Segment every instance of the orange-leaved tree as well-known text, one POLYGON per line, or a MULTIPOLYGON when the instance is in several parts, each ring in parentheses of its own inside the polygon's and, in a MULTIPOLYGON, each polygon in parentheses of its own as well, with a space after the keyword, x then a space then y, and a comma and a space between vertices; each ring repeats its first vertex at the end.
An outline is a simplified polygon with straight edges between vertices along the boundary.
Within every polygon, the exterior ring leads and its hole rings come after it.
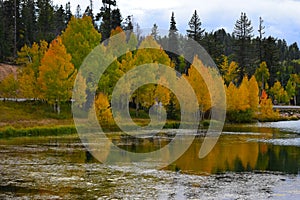
POLYGON ((50 104, 54 105, 54 109, 59 115, 60 111, 60 103, 66 101, 70 100, 72 95, 72 89, 74 84, 74 80, 76 75, 76 71, 73 64, 71 62, 71 55, 67 53, 65 46, 64 46, 60 37, 58 37, 52 41, 48 50, 41 61, 41 65, 39 68, 39 72, 38 83, 40 87, 41 91, 41 98, 47 100, 50 104))

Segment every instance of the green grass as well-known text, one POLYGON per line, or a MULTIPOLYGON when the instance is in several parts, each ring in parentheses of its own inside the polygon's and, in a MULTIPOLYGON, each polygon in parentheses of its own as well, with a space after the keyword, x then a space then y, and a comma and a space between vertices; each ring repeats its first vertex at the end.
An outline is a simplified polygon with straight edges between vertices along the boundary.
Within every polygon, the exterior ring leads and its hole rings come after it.
POLYGON ((75 126, 56 126, 54 127, 40 127, 22 128, 6 127, 0 129, 0 138, 20 137, 28 137, 47 136, 57 136, 68 135, 77 133, 75 126))
POLYGON ((67 103, 61 105, 61 114, 59 115, 53 111, 53 107, 48 104, 44 102, 33 101, 27 102, 11 102, 5 101, 7 102, 0 102, 0 127, 10 126, 16 128, 22 128, 38 126, 53 125, 72 125, 73 123, 71 109, 71 105, 67 103))

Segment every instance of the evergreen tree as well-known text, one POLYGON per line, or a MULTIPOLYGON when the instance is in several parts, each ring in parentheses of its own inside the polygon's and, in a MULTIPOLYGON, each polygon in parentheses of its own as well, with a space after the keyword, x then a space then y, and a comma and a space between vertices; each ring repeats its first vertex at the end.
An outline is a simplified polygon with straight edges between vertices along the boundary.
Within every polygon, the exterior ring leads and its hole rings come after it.
POLYGON ((279 60, 279 50, 277 47, 276 43, 276 39, 270 36, 267 38, 263 39, 262 43, 263 47, 263 59, 267 64, 270 74, 270 80, 269 85, 273 85, 277 79, 277 73, 279 70, 279 65, 280 67, 279 60))
POLYGON ((65 11, 66 13, 66 19, 65 17, 66 24, 68 24, 72 17, 73 16, 71 10, 71 5, 69 1, 66 5, 65 11))
POLYGON ((103 5, 102 6, 100 10, 100 14, 99 12, 96 17, 97 22, 99 20, 101 20, 100 29, 100 31, 102 35, 102 41, 103 41, 109 38, 111 30, 115 28, 121 24, 122 20, 121 15, 119 9, 114 9, 111 7, 117 7, 116 0, 102 0, 103 5))
POLYGON ((65 22, 66 16, 65 11, 62 5, 58 8, 57 6, 55 7, 54 16, 53 15, 54 19, 54 35, 56 36, 60 35, 62 31, 66 28, 66 20, 65 22))
POLYGON ((156 23, 152 26, 154 27, 151 29, 151 35, 157 42, 159 38, 158 39, 159 34, 158 27, 156 23))
POLYGON ((259 55, 260 63, 263 62, 262 47, 262 42, 263 36, 265 33, 264 28, 265 30, 265 26, 263 26, 263 22, 264 22, 261 16, 259 19, 259 30, 258 28, 259 36, 259 48, 258 46, 259 50, 259 55))
POLYGON ((0 18, 2 19, 0 25, 0 62, 4 60, 5 46, 6 42, 5 44, 5 30, 4 11, 4 7, 3 0, 1 0, 0 3, 0 18))
POLYGON ((246 15, 246 13, 241 13, 240 19, 236 21, 233 34, 236 40, 235 45, 235 51, 234 51, 236 59, 240 67, 240 78, 239 76, 240 83, 243 78, 244 75, 246 74, 250 75, 254 73, 253 69, 251 69, 251 67, 253 68, 253 53, 251 49, 251 41, 253 29, 251 22, 246 15))
POLYGON ((75 17, 77 18, 81 18, 82 17, 81 8, 79 4, 76 9, 75 17))
POLYGON ((117 9, 112 10, 112 22, 111 20, 112 25, 112 29, 116 29, 117 27, 121 27, 122 22, 122 18, 121 14, 120 9, 117 8, 117 9))
POLYGON ((34 0, 25 0, 21 1, 21 8, 22 6, 21 12, 21 16, 22 20, 20 24, 20 37, 19 44, 20 46, 24 46, 25 44, 29 45, 33 43, 35 41, 36 29, 36 13, 35 4, 34 0))
POLYGON ((38 31, 37 40, 41 40, 44 39, 48 42, 52 41, 55 37, 55 35, 53 32, 54 28, 55 30, 54 23, 54 9, 50 1, 46 0, 37 0, 38 18, 37 23, 37 27, 38 31))
POLYGON ((168 52, 168 54, 170 58, 175 65, 176 66, 175 68, 176 70, 178 65, 179 47, 178 34, 178 30, 176 26, 175 16, 173 11, 172 14, 170 24, 168 43, 168 50, 171 52, 168 52))
POLYGON ((126 31, 133 31, 134 28, 133 23, 133 17, 134 16, 130 15, 128 16, 127 16, 125 20, 123 25, 123 29, 126 31))
POLYGON ((191 38, 199 43, 201 42, 205 29, 202 29, 201 26, 202 24, 196 10, 195 11, 191 19, 188 24, 190 28, 191 29, 187 30, 187 36, 191 38))

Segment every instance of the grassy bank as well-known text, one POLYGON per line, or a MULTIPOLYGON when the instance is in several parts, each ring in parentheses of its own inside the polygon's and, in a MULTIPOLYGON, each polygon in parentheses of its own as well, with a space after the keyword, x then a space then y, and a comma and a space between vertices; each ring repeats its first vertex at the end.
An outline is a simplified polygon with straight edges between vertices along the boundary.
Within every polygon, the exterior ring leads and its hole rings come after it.
POLYGON ((8 127, 0 128, 0 138, 20 137, 28 137, 47 136, 57 136, 68 135, 77 133, 76 130, 75 126, 64 126, 44 127, 37 127, 23 128, 19 128, 9 127, 11 126, 8 127))
MULTIPOLYGON (((72 116, 71 107, 68 103, 61 105, 61 114, 59 115, 53 112, 53 108, 45 102, 29 101, 31 102, 6 102, 0 102, 0 138, 2 138, 32 136, 58 136, 73 134, 77 133, 72 116)), ((135 111, 130 109, 130 112, 134 122, 139 126, 147 126, 150 122, 148 114, 140 110, 139 117, 135 117, 135 111)), ((168 120, 164 126, 164 128, 172 129, 176 129, 180 127, 180 121, 172 120, 168 120)), ((119 127, 115 125, 111 125, 101 124, 102 129, 106 132, 115 132, 120 131, 119 127)), ((210 120, 206 120, 201 123, 201 127, 205 128, 209 126, 210 120)), ((282 118, 271 121, 285 120, 295 120, 295 118, 281 117, 282 118)), ((244 117, 237 117, 241 120, 244 117)), ((239 121, 239 123, 243 123, 245 121, 239 121)), ((227 120, 231 119, 227 116, 227 120)), ((249 117, 247 113, 246 117, 249 117)), ((269 119, 264 121, 270 121, 269 119)), ((231 123, 229 120, 227 123, 231 123)))

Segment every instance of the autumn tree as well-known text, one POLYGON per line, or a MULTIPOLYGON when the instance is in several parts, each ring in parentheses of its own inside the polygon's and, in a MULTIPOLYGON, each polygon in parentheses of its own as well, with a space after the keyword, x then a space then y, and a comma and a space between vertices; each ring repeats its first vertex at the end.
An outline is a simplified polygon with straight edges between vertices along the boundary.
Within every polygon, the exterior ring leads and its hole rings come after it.
POLYGON ((82 73, 78 73, 77 76, 75 87, 74 89, 76 96, 73 96, 74 100, 75 100, 74 105, 80 108, 82 108, 84 106, 87 99, 87 95, 86 92, 87 88, 86 79, 80 74, 82 73))
POLYGON ((95 99, 94 106, 98 120, 102 123, 111 124, 113 120, 112 115, 110 104, 108 100, 107 96, 102 93, 99 93, 96 97, 95 99))
POLYGON ((270 93, 273 97, 273 101, 277 101, 277 103, 287 103, 289 101, 287 92, 285 91, 283 87, 279 81, 276 81, 273 87, 271 87, 269 91, 270 93))
POLYGON ((256 111, 257 111, 259 103, 259 89, 258 84, 256 80, 255 76, 252 76, 249 81, 248 83, 249 95, 249 99, 250 109, 255 112, 256 111))
POLYGON ((290 79, 289 79, 287 84, 286 87, 286 91, 289 99, 294 101, 293 104, 296 105, 297 105, 296 94, 298 86, 299 88, 300 81, 300 77, 296 74, 292 74, 291 76, 290 74, 290 79))
POLYGON ((76 70, 71 62, 71 55, 67 53, 65 46, 63 45, 61 37, 57 37, 56 39, 52 41, 48 50, 41 61, 41 65, 39 68, 39 72, 38 83, 41 89, 41 98, 47 100, 50 104, 54 105, 54 108, 57 113, 60 114, 60 103, 70 100, 72 95, 72 88, 74 84, 74 80, 76 75, 76 70))
POLYGON ((267 64, 266 62, 262 62, 260 65, 260 67, 256 69, 255 76, 256 79, 259 85, 261 91, 268 88, 268 81, 270 77, 269 69, 267 68, 267 64))
POLYGON ((231 82, 235 83, 237 82, 238 74, 238 65, 237 63, 233 61, 229 64, 228 57, 223 55, 223 61, 220 65, 219 67, 225 83, 228 86, 231 82))
POLYGON ((259 112, 258 116, 257 116, 260 121, 271 121, 278 120, 279 118, 279 112, 273 110, 273 107, 272 100, 268 98, 268 96, 264 89, 262 92, 262 93, 259 106, 259 112))
POLYGON ((38 77, 39 73, 39 67, 41 63, 41 61, 44 55, 48 48, 48 43, 45 41, 41 41, 40 44, 35 43, 30 47, 26 45, 18 52, 18 56, 17 63, 22 66, 18 72, 18 77, 20 93, 21 93, 22 97, 26 98, 30 98, 37 99, 39 96, 40 92, 40 88, 37 82, 38 77))
POLYGON ((210 78, 209 76, 208 68, 204 66, 201 60, 196 56, 195 57, 193 63, 190 68, 189 71, 188 76, 185 76, 190 83, 194 90, 195 91, 200 108, 199 108, 201 112, 205 112, 209 110, 212 106, 212 103, 210 95, 207 84, 209 84, 208 82, 204 82, 210 78), (201 73, 200 75, 199 71, 194 67, 197 66, 199 70, 200 68, 201 73))
POLYGON ((0 82, 0 95, 5 98, 17 98, 18 94, 18 82, 15 76, 16 75, 12 73, 10 74, 0 82))
POLYGON ((71 54, 72 58, 72 62, 77 70, 79 68, 86 57, 95 47, 99 45, 101 40, 101 36, 94 27, 92 20, 89 16, 83 16, 83 18, 78 18, 72 17, 66 29, 63 33, 61 37, 64 45, 66 48, 68 53, 71 54))

